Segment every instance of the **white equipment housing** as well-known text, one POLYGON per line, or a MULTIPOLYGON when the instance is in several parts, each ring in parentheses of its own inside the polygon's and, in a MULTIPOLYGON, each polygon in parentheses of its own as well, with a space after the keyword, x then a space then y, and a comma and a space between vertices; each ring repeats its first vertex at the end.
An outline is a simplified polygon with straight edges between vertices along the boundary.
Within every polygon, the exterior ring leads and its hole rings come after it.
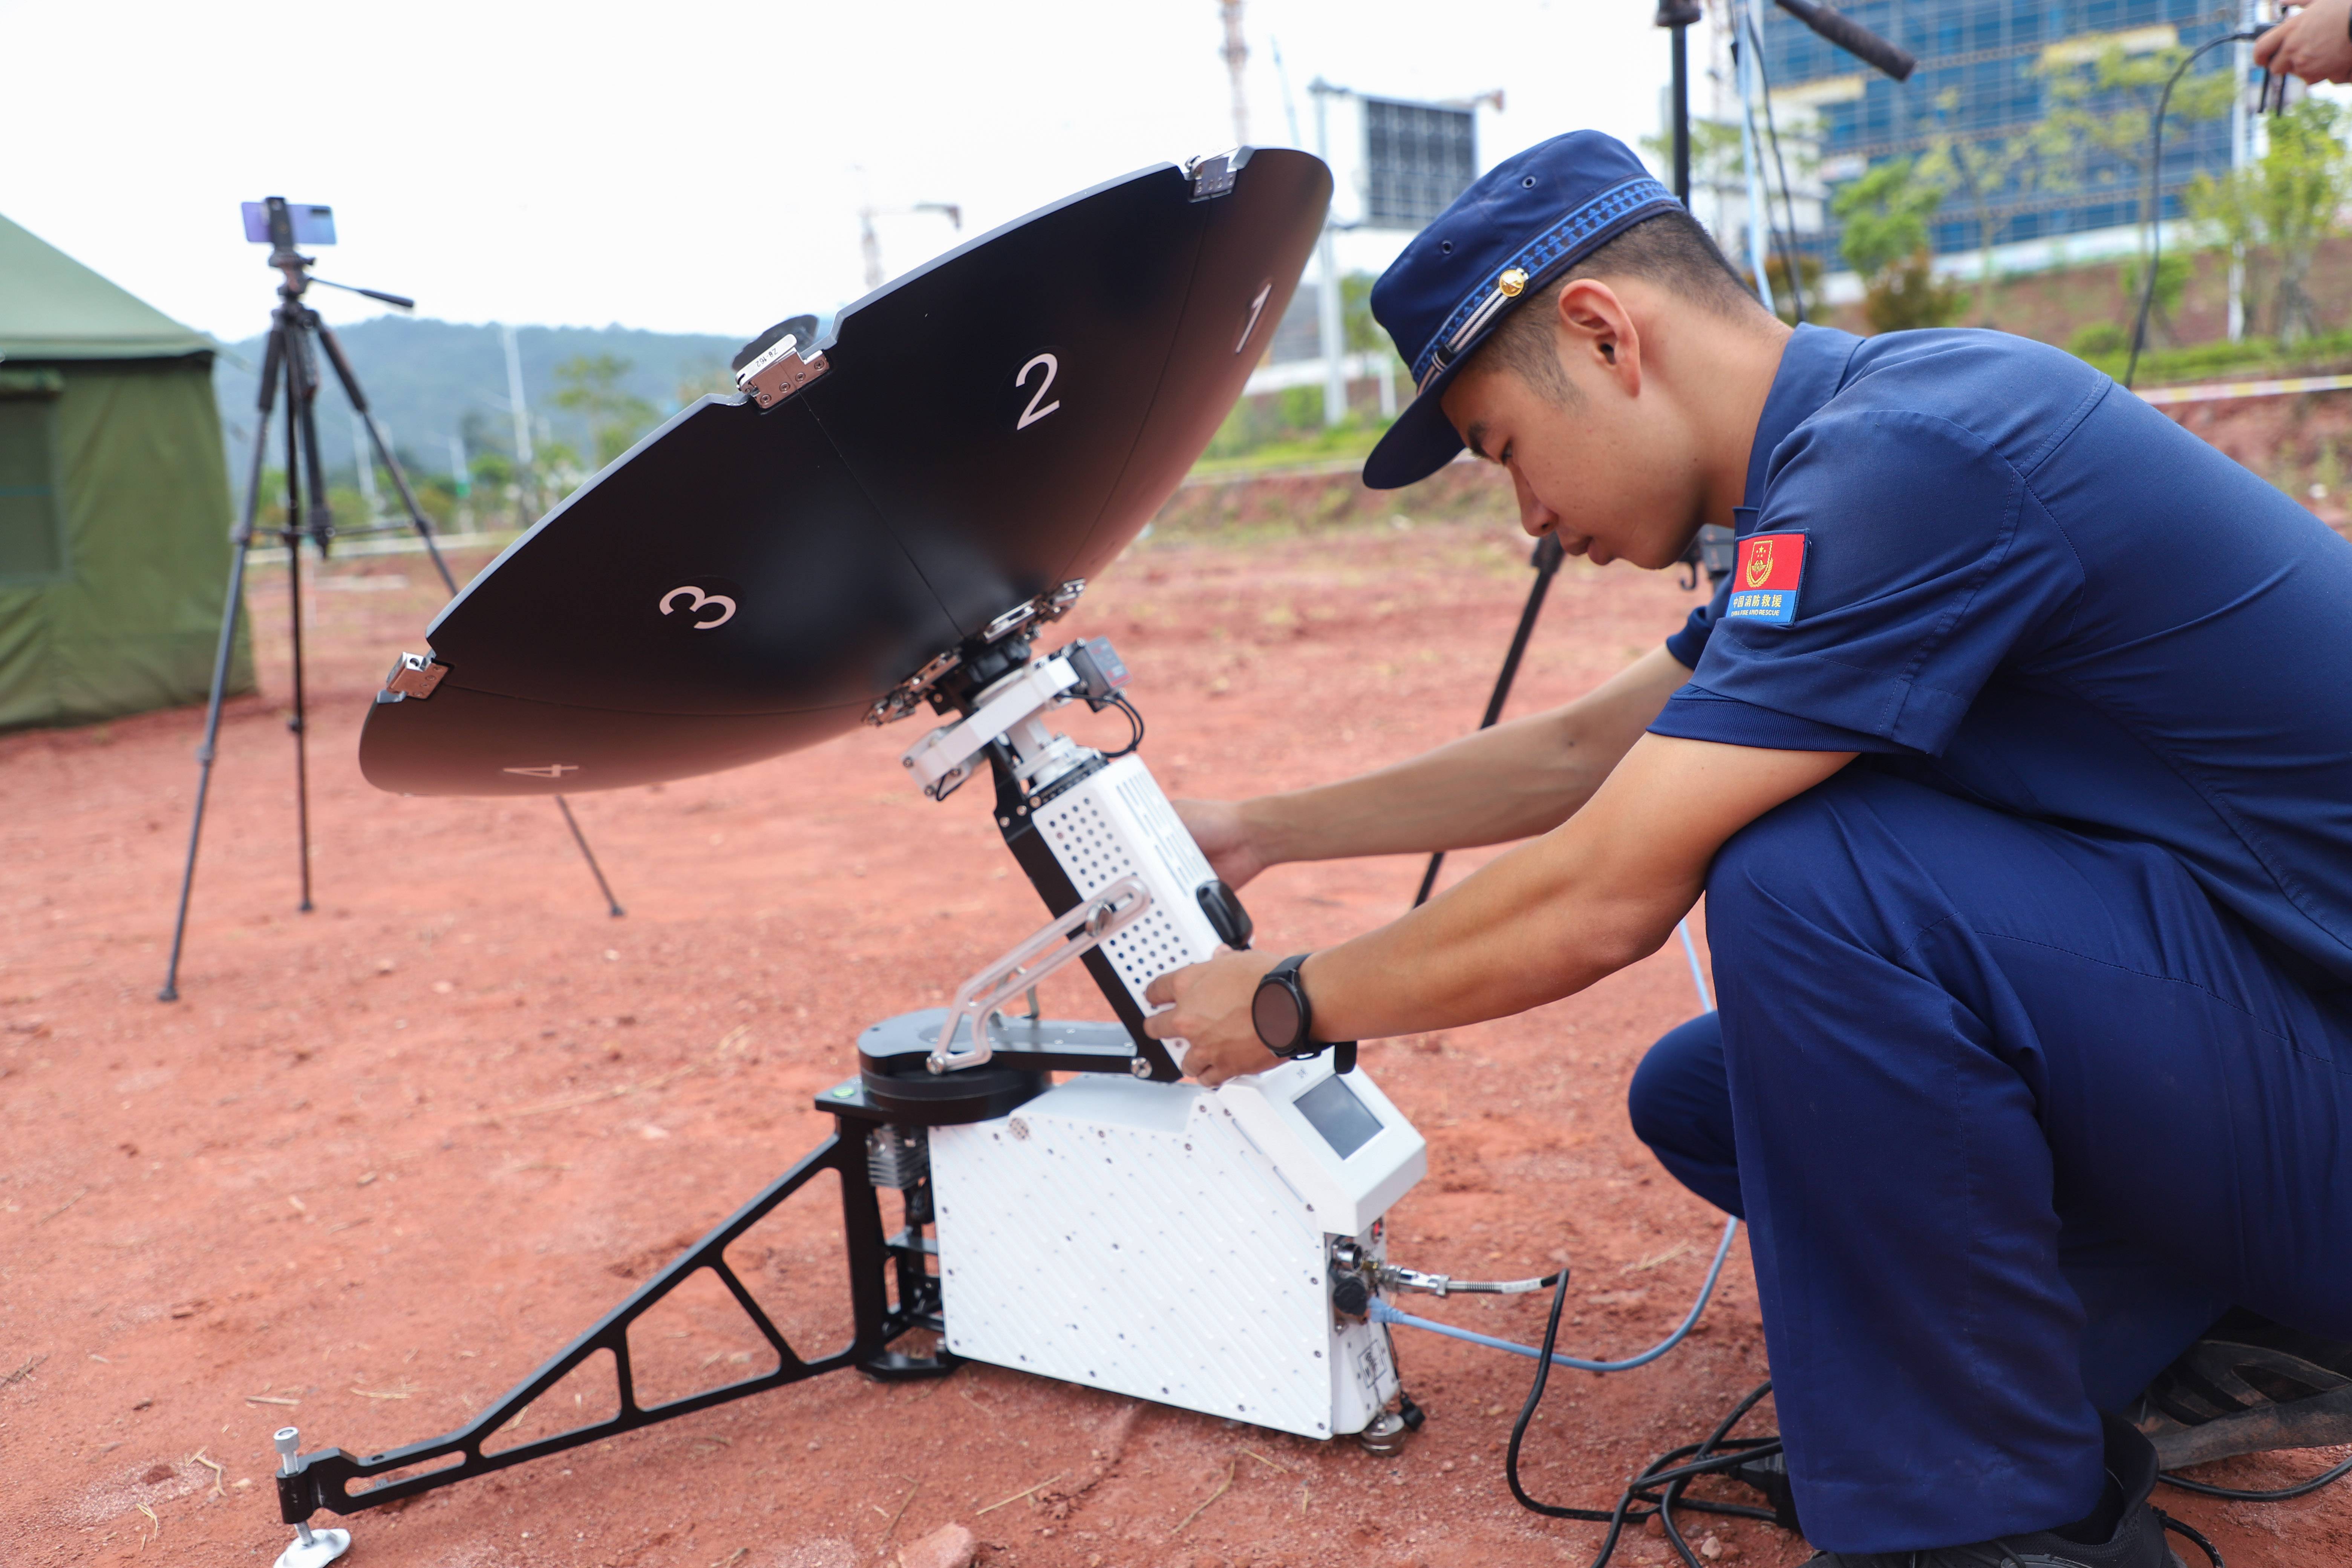
POLYGON ((1336 1314, 1330 1297, 1329 1245, 1348 1237, 1378 1259, 1386 1209, 1426 1173, 1425 1142, 1362 1072, 1336 1076, 1326 1059, 1296 1062, 1214 1089, 1080 1074, 1001 1119, 929 1131, 947 1346, 971 1358, 1318 1439, 1361 1431, 1397 1392, 1397 1373, 1383 1327, 1336 1314))
MULTIPOLYGON (((1316 1438, 1363 1431, 1398 1390, 1386 1330, 1333 1309, 1330 1250, 1341 1239, 1381 1258, 1385 1211, 1426 1173, 1426 1142, 1363 1072, 1336 1073, 1328 1057, 1296 1061, 1215 1088, 1079 1073, 1001 1118, 929 1130, 947 1347, 962 1356, 1316 1438)), ((1036 804, 1033 824, 1082 900, 1127 900, 1058 948, 1041 932, 966 983, 941 1034, 933 1068, 987 1061, 992 1031, 986 1017, 968 1016, 971 1051, 948 1053, 957 1019, 1098 944, 1139 1008, 1157 975, 1209 958, 1222 940, 1200 900, 1216 876, 1139 756, 1122 756, 1055 790, 1052 786, 1097 756, 1047 731, 1037 716, 1086 692, 1069 660, 1060 654, 1037 659, 982 691, 970 718, 935 730, 905 753, 905 766, 936 799, 969 777, 985 746, 1003 739, 1036 804)), ((1055 924, 1073 933, 1086 906, 1055 924)), ((1185 1042, 1164 1041, 1181 1066, 1185 1042)))

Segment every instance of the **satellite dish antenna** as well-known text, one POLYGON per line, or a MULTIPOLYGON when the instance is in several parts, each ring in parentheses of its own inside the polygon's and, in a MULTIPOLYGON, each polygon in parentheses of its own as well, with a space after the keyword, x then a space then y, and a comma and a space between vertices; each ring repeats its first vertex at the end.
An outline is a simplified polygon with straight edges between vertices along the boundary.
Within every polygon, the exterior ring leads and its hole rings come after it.
POLYGON ((910 711, 942 681, 967 684, 1028 625, 1055 617, 1138 535, 1202 453, 1263 355, 1322 226, 1332 182, 1321 162, 1297 151, 1244 149, 1108 181, 972 240, 846 308, 827 341, 806 342, 789 320, 751 343, 736 368, 740 395, 703 397, 637 444, 508 547, 430 626, 430 655, 403 654, 362 730, 361 768, 380 789, 418 795, 573 794, 702 774, 781 754, 910 711))

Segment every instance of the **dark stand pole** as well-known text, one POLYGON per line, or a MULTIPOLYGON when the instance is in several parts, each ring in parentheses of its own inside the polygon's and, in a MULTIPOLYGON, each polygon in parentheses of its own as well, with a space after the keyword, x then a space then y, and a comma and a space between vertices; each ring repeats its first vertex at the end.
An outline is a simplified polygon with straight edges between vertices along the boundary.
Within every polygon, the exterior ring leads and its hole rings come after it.
POLYGON ((209 696, 204 736, 196 753, 200 770, 166 979, 157 996, 162 1002, 177 1000, 176 981, 226 685, 233 658, 236 626, 242 605, 246 571, 255 523, 282 353, 282 339, 274 324, 266 350, 257 401, 257 425, 242 511, 233 540, 233 554, 209 696))
MULTIPOLYGON (((1556 534, 1547 534, 1537 542, 1529 561, 1536 575, 1478 729, 1492 728, 1499 720, 1538 619, 1549 585, 1564 558, 1564 550, 1556 534)), ((1416 908, 1426 902, 1432 894, 1446 852, 1440 850, 1432 855, 1413 903, 1416 908)))
POLYGON ((288 504, 280 536, 288 550, 292 708, 288 722, 295 742, 300 912, 312 912, 307 795, 306 691, 301 597, 300 542, 307 531, 318 539, 322 553, 331 527, 318 455, 315 419, 316 368, 299 334, 299 321, 288 333, 283 358, 288 391, 287 420, 288 504))
POLYGON ((1687 210, 1690 200, 1691 165, 1688 108, 1688 60, 1686 35, 1688 26, 1704 17, 1700 7, 1690 0, 1662 0, 1655 24, 1671 32, 1673 171, 1674 190, 1687 210))
POLYGON ((564 795, 558 795, 553 797, 596 882, 600 891, 607 902, 609 916, 621 919, 626 912, 615 898, 564 795))

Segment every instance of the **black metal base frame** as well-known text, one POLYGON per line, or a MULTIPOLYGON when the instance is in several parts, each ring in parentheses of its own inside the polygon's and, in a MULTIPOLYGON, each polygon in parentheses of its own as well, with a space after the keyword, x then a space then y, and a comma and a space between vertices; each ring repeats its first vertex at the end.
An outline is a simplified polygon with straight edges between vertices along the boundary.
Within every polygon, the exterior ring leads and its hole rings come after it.
POLYGON ((940 1331, 939 1286, 928 1265, 936 1245, 923 1235, 931 1216, 928 1177, 905 1185, 905 1229, 886 1238, 877 1194, 868 1171, 867 1133, 888 1118, 870 1106, 854 1080, 819 1098, 819 1107, 835 1117, 835 1131, 824 1142, 661 1270, 488 1409, 451 1433, 361 1458, 332 1447, 298 1456, 276 1478, 282 1517, 288 1524, 307 1521, 320 1509, 347 1515, 845 1368, 887 1381, 943 1376, 961 1363, 944 1346, 927 1358, 906 1355, 889 1346, 912 1330, 940 1331), (812 1362, 798 1355, 729 1264, 725 1249, 811 1180, 826 1170, 838 1173, 854 1330, 848 1347, 812 1362), (781 1360, 775 1370, 647 1408, 638 1405, 632 1375, 628 1330, 645 1313, 704 1268, 712 1271, 781 1360), (484 1443, 598 1352, 612 1352, 618 1411, 610 1418, 493 1453, 484 1453, 484 1443), (455 1463, 353 1491, 352 1484, 454 1458, 455 1463))

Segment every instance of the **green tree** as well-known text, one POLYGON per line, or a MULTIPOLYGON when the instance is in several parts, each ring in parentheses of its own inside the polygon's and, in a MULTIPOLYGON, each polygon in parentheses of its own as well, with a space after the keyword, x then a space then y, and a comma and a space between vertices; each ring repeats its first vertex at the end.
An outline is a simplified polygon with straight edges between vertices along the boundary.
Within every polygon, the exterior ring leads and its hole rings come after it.
MULTIPOLYGON (((2158 214, 2147 206, 2151 125, 2168 81, 2189 56, 2179 46, 2130 55, 2116 42, 2090 58, 2054 50, 2039 68, 2046 83, 2050 107, 2039 132, 2042 184, 2055 189, 2108 188, 2126 184, 2139 217, 2139 256, 2147 256, 2158 214)), ((2176 136, 2189 125, 2229 114, 2236 89, 2224 55, 2216 55, 2213 68, 2187 75, 2174 87, 2166 113, 2166 132, 2176 136)))
POLYGON ((597 468, 610 463, 659 420, 658 412, 650 402, 627 391, 622 384, 632 367, 631 362, 611 355, 580 355, 557 365, 554 374, 559 386, 553 400, 560 406, 585 417, 595 449, 597 468))
POLYGON ((1376 349, 1393 349, 1393 345, 1372 314, 1369 297, 1377 279, 1372 274, 1359 271, 1343 275, 1341 281, 1342 333, 1346 352, 1355 353, 1376 349))
POLYGON ((2260 260, 2271 289, 2273 332, 2284 345, 2300 342, 2315 330, 2315 312, 2305 282, 2319 243, 2342 229, 2339 213, 2352 195, 2352 159, 2343 141, 2348 120, 2342 105, 2309 97, 2271 121, 2268 150, 2260 161, 2220 178, 2201 174, 2188 192, 2189 208, 2229 246, 2260 260))
MULTIPOLYGON (((2156 268, 2155 286, 2149 300, 2151 326, 2161 332, 2167 341, 2178 343, 2173 321, 2194 269, 2192 257, 2176 248, 2159 255, 2156 268)), ((2148 276, 2144 258, 2134 258, 2126 262, 2120 274, 2124 300, 2134 317, 2148 276)))
POLYGON ((1966 291, 1934 276, 1927 222, 1942 201, 1943 189, 1920 176, 1916 160, 1892 159, 1876 165, 1836 192, 1832 210, 1843 225, 1840 249, 1865 285, 1864 315, 1874 332, 1949 325, 1967 307, 1966 291))
POLYGON ((2021 194, 2037 182, 2040 144, 2034 134, 1968 139, 1948 128, 1958 112, 1961 96, 1956 88, 1938 94, 1933 105, 1939 129, 1917 167, 1919 176, 1948 190, 1958 189, 1969 199, 1976 225, 1979 260, 1975 307, 1979 323, 1990 324, 1994 278, 1991 251, 2000 225, 1992 199, 2004 189, 2021 194))
MULTIPOLYGON (((1694 119, 1689 123, 1693 192, 1710 192, 1718 197, 1744 195, 1743 143, 1740 127, 1735 122, 1694 119)), ((1640 145, 1660 169, 1670 169, 1674 152, 1670 133, 1642 138, 1640 145)))

